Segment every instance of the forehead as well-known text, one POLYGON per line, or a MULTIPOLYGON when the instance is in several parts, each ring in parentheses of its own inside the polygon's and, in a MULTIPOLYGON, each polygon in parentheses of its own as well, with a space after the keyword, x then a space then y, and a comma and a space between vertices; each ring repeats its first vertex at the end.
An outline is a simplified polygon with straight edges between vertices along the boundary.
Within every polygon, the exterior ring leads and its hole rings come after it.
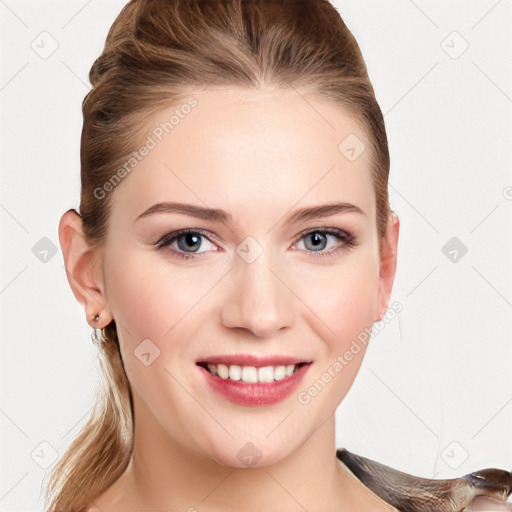
POLYGON ((373 185, 371 180, 368 145, 360 124, 347 110, 329 101, 294 91, 252 91, 234 88, 210 88, 205 91, 194 91, 179 104, 164 108, 143 121, 141 139, 147 148, 136 164, 115 190, 114 210, 130 211, 133 218, 153 204, 162 201, 184 201, 227 209, 235 215, 243 213, 257 215, 264 211, 273 211, 274 215, 300 201, 300 206, 316 205, 322 202, 349 201, 357 204, 371 217, 375 214, 373 185), (361 154, 346 153, 352 145, 361 154))

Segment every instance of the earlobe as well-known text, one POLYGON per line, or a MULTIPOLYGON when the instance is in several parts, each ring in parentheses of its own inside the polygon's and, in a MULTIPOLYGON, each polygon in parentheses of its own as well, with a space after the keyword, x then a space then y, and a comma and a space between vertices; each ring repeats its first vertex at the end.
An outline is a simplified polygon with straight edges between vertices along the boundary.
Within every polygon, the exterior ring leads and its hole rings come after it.
POLYGON ((390 212, 385 240, 383 242, 380 261, 379 288, 378 295, 378 306, 377 308, 378 316, 375 321, 381 321, 387 311, 396 272, 397 258, 397 253, 399 234, 400 222, 398 217, 394 212, 390 212))
POLYGON ((112 316, 106 302, 103 291, 102 275, 97 250, 88 244, 82 229, 82 220, 80 216, 73 208, 63 214, 60 220, 58 229, 59 235, 59 241, 63 255, 66 274, 69 283, 76 300, 84 307, 87 321, 92 328, 100 328, 111 322, 112 316), (99 314, 98 320, 94 319, 99 314))

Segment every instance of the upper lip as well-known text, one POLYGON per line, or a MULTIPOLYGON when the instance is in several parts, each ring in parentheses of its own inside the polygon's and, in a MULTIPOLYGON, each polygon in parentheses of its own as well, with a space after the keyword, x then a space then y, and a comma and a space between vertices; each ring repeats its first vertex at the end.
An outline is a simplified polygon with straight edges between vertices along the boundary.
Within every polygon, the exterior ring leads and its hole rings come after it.
POLYGON ((256 354, 228 354, 224 355, 211 356, 197 361, 197 364, 203 363, 210 364, 219 364, 247 366, 261 367, 268 366, 275 366, 304 363, 304 364, 312 362, 308 360, 303 360, 295 356, 275 354, 264 355, 256 354))

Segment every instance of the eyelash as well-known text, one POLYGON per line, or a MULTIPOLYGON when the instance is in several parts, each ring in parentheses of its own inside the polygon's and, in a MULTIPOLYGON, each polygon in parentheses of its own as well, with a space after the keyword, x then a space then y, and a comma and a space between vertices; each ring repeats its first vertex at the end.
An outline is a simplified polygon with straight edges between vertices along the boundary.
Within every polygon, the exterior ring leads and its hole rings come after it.
MULTIPOLYGON (((294 245, 303 238, 308 235, 313 233, 328 234, 332 235, 344 243, 341 246, 332 250, 320 252, 314 251, 305 251, 312 253, 314 258, 321 258, 335 256, 341 251, 346 249, 350 249, 358 245, 357 239, 348 232, 335 228, 317 228, 304 231, 298 236, 294 245)), ((184 229, 172 232, 164 236, 154 244, 160 251, 169 246, 180 237, 189 233, 203 236, 211 241, 206 231, 199 229, 184 229)), ((174 250, 170 250, 172 255, 185 260, 197 259, 203 257, 204 253, 185 253, 174 250)), ((216 239, 216 237, 211 238, 216 239)))

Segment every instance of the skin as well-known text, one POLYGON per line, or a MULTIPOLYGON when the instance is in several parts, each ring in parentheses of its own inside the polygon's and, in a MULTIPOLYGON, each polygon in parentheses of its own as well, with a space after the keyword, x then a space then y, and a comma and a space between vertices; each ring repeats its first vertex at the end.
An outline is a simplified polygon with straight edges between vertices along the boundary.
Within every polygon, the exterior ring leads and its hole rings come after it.
POLYGON ((491 512, 508 511, 512 510, 512 503, 505 503, 491 498, 485 497, 476 497, 472 502, 467 512, 491 512))
MULTIPOLYGON (((59 236, 69 282, 92 327, 103 327, 115 318, 124 362, 133 391, 135 424, 134 453, 126 472, 94 502, 94 510, 127 512, 152 507, 156 510, 245 511, 393 510, 344 469, 335 456, 335 410, 348 392, 358 372, 366 350, 365 345, 308 404, 300 404, 296 395, 312 386, 364 330, 371 327, 387 309, 395 274, 399 219, 392 215, 382 252, 378 250, 375 196, 370 174, 368 150, 351 162, 337 148, 351 132, 367 142, 356 120, 336 104, 295 91, 252 91, 234 88, 210 89, 192 94, 199 103, 116 188, 106 244, 98 250, 88 246, 82 233, 80 217, 71 209, 60 219, 59 236), (258 408, 235 405, 207 389, 198 378, 197 360, 211 355, 242 352, 290 354, 313 362, 297 391, 279 403, 258 408), (231 224, 202 220, 176 213, 158 214, 134 221, 144 210, 161 201, 184 202, 227 210, 234 216, 231 224), (283 221, 295 209, 340 201, 350 202, 365 213, 346 212, 293 224, 283 221), (183 239, 162 250, 153 246, 163 235, 182 228, 206 230, 197 250, 183 239), (358 244, 351 248, 327 233, 315 250, 313 236, 300 235, 306 228, 334 227, 352 233, 358 244), (250 235, 264 248, 261 256, 248 264, 235 250, 250 235), (143 339, 149 339, 160 349, 160 355, 147 367, 133 354, 143 339), (236 453, 250 441, 262 454, 257 464, 248 468, 236 453), (203 253, 191 261, 172 256, 172 251, 182 252, 203 253), (89 317, 99 311, 101 320, 95 324, 89 317)), ((145 121, 147 135, 175 110, 176 105, 145 121)))

